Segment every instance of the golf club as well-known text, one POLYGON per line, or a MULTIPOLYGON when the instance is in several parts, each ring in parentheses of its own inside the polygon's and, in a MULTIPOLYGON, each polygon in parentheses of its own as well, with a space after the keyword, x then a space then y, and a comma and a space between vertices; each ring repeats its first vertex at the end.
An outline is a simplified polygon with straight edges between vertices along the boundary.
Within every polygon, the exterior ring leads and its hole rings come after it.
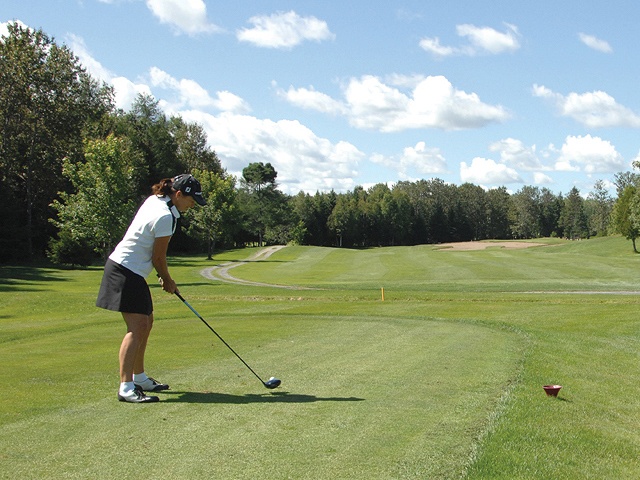
POLYGON ((252 369, 218 333, 212 328, 196 310, 182 297, 180 293, 176 291, 175 293, 180 300, 208 327, 236 357, 255 375, 266 388, 271 389, 275 389, 281 384, 281 380, 274 377, 271 377, 267 382, 263 381, 259 375, 252 369))

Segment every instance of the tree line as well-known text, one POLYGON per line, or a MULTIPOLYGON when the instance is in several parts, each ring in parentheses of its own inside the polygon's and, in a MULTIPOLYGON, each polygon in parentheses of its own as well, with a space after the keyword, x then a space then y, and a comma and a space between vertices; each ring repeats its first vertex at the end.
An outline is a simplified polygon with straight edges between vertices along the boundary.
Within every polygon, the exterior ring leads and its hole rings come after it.
POLYGON ((139 205, 157 180, 188 171, 201 181, 208 206, 187 212, 170 247, 174 252, 205 252, 210 256, 216 248, 289 243, 344 247, 403 245, 491 239, 516 239, 556 236, 574 239, 620 232, 635 243, 640 227, 640 184, 637 173, 616 173, 617 198, 611 197, 601 180, 585 198, 576 187, 565 195, 529 185, 512 194, 504 187, 488 190, 469 183, 456 186, 437 179, 359 187, 345 193, 327 192, 285 194, 278 189, 277 172, 270 163, 248 163, 239 180, 226 172, 208 141, 203 127, 176 116, 167 117, 152 96, 139 95, 128 112, 115 108, 113 88, 90 77, 73 52, 44 33, 12 23, 0 41, 0 171, 5 197, 0 209, 6 228, 0 242, 0 261, 6 263, 48 255, 54 262, 87 265, 108 254, 123 234, 139 205))

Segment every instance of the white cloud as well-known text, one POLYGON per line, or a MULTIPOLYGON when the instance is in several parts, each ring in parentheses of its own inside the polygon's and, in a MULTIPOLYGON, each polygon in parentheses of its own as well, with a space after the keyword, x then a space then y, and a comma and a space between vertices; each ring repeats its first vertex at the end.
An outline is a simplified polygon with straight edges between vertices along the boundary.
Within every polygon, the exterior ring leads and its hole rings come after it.
POLYGON ((578 34, 580 40, 588 47, 594 50, 599 51, 603 53, 612 53, 613 50, 609 43, 594 36, 582 33, 578 34))
POLYGON ((170 25, 173 30, 176 34, 185 33, 189 35, 194 35, 202 33, 213 33, 221 30, 218 26, 209 22, 207 18, 206 5, 203 0, 146 0, 146 4, 150 11, 158 18, 161 23, 170 25))
POLYGON ((627 168, 622 157, 611 143, 598 137, 592 137, 590 134, 585 136, 568 136, 565 140, 556 163, 556 170, 565 171, 583 171, 587 173, 613 173, 623 170, 627 168))
POLYGON ((532 88, 532 92, 534 96, 543 98, 552 99, 559 99, 563 97, 559 94, 556 94, 550 89, 542 85, 534 84, 532 88))
POLYGON ((617 103, 614 98, 605 92, 601 91, 588 92, 583 94, 571 93, 566 96, 556 93, 544 86, 533 85, 533 95, 553 101, 560 114, 572 118, 585 126, 593 128, 608 127, 627 127, 640 128, 640 115, 617 103))
POLYGON ((331 40, 336 37, 329 29, 327 23, 312 16, 308 17, 299 16, 295 11, 275 13, 269 16, 264 15, 251 17, 249 21, 254 27, 238 30, 236 33, 238 40, 250 43, 258 47, 271 48, 291 49, 306 40, 318 41, 331 40))
POLYGON ((309 193, 334 189, 338 191, 346 191, 355 187, 354 178, 357 174, 357 165, 364 158, 364 154, 353 145, 343 141, 333 143, 327 139, 318 137, 308 128, 297 121, 285 120, 275 121, 225 112, 219 115, 213 115, 194 110, 179 112, 184 120, 201 124, 206 131, 209 143, 230 173, 239 175, 242 169, 252 162, 271 163, 279 174, 277 179, 281 190, 286 193, 295 194, 302 190, 309 193))
POLYGON ((513 183, 523 183, 522 179, 515 169, 510 168, 504 164, 495 162, 494 160, 477 157, 472 160, 471 165, 469 165, 465 162, 461 162, 460 167, 460 175, 461 181, 485 186, 494 185, 501 185, 513 183))
POLYGON ((458 36, 468 38, 469 44, 458 47, 445 46, 441 45, 438 37, 430 38, 423 38, 419 43, 420 47, 437 57, 444 57, 456 55, 465 55, 472 56, 480 54, 490 54, 495 55, 507 52, 514 52, 520 48, 520 35, 517 26, 505 23, 506 28, 505 32, 501 32, 489 27, 479 27, 469 24, 456 25, 456 31, 458 36))
POLYGON ((142 83, 135 83, 124 77, 116 77, 111 79, 110 83, 113 85, 114 89, 116 107, 125 110, 125 111, 129 109, 136 98, 139 94, 148 95, 152 95, 150 87, 146 84, 142 83))
POLYGON ((537 185, 546 185, 553 184, 554 182, 552 178, 547 175, 540 172, 535 172, 533 175, 534 184, 537 185))
POLYGON ((440 174, 447 173, 447 164, 445 159, 438 148, 427 148, 425 142, 419 142, 413 147, 408 147, 404 148, 403 153, 400 159, 400 164, 407 168, 413 168, 423 174, 440 174))
POLYGON ((286 91, 279 89, 277 94, 291 104, 301 108, 313 110, 328 114, 344 114, 348 112, 345 105, 340 102, 335 100, 328 95, 317 91, 312 86, 310 89, 302 88, 296 89, 291 87, 286 91))
POLYGON ((239 113, 247 113, 251 110, 247 102, 240 97, 226 90, 216 92, 216 98, 214 105, 218 110, 239 113))
POLYGON ((438 37, 433 38, 424 38, 420 40, 419 45, 421 48, 437 57, 445 57, 461 53, 460 50, 453 47, 441 45, 438 37))
POLYGON ((376 130, 383 132, 395 132, 409 129, 438 128, 445 130, 480 128, 490 123, 503 121, 509 118, 508 112, 502 106, 494 106, 483 103, 475 93, 470 94, 454 88, 444 76, 416 77, 393 76, 389 85, 376 76, 367 75, 360 78, 352 78, 344 88, 344 102, 339 102, 322 93, 301 89, 290 89, 285 98, 292 103, 325 112, 342 113, 348 117, 352 126, 363 129, 376 130), (393 82, 401 84, 405 91, 400 90, 393 82), (408 84, 416 85, 406 92, 408 84))
POLYGON ((432 76, 424 78, 412 91, 407 94, 394 87, 385 84, 377 77, 365 76, 359 79, 352 79, 345 91, 346 101, 349 107, 351 124, 359 128, 373 129, 388 132, 422 128, 438 128, 446 130, 453 130, 482 127, 490 123, 505 121, 509 116, 505 109, 500 106, 493 106, 483 103, 475 93, 470 94, 454 88, 444 76, 432 76))
POLYGON ((426 146, 425 142, 419 142, 413 147, 408 147, 404 148, 402 154, 391 156, 386 156, 379 154, 373 154, 370 158, 371 163, 382 165, 395 171, 399 179, 408 180, 426 175, 435 175, 448 173, 447 163, 444 157, 438 148, 431 148, 426 146))
POLYGON ((187 79, 177 79, 157 67, 150 68, 148 79, 136 83, 122 76, 117 76, 94 58, 82 38, 75 35, 69 35, 69 45, 71 49, 92 76, 112 85, 114 89, 116 107, 127 110, 139 94, 152 95, 150 87, 154 87, 166 90, 168 98, 160 100, 161 108, 174 111, 186 108, 210 108, 238 113, 246 113, 250 111, 250 107, 242 98, 228 91, 218 91, 213 98, 202 86, 193 80, 187 79))
POLYGON ((456 26, 456 30, 459 36, 467 37, 474 48, 475 52, 487 52, 493 54, 499 54, 505 52, 512 52, 520 48, 519 39, 518 41, 519 34, 518 29, 515 25, 505 24, 508 29, 503 33, 488 27, 478 27, 468 24, 456 26))
POLYGON ((489 146, 489 150, 493 152, 499 152, 501 160, 504 163, 520 169, 529 170, 538 170, 543 168, 543 167, 537 155, 535 145, 529 147, 525 146, 523 142, 519 140, 511 138, 507 138, 493 143, 489 146))
POLYGON ((237 113, 245 113, 251 110, 248 104, 243 99, 232 93, 227 91, 222 91, 217 93, 215 98, 210 96, 206 89, 193 80, 187 79, 176 79, 167 73, 156 67, 152 67, 150 71, 151 86, 157 87, 168 90, 170 95, 175 98, 163 101, 163 107, 172 110, 179 110, 185 108, 203 109, 210 108, 214 108, 223 111, 231 111, 237 113))

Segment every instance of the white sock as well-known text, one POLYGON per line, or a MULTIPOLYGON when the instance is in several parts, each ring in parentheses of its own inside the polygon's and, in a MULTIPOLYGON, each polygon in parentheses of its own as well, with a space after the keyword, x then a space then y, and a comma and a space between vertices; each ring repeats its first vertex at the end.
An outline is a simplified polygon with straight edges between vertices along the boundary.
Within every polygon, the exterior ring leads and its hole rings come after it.
POLYGON ((122 382, 120 385, 120 392, 119 392, 121 395, 125 395, 129 393, 134 390, 135 386, 134 387, 134 382, 122 382))
POLYGON ((141 383, 147 380, 149 378, 148 377, 145 372, 141 372, 143 373, 135 374, 134 372, 133 377, 133 381, 136 383, 141 383))

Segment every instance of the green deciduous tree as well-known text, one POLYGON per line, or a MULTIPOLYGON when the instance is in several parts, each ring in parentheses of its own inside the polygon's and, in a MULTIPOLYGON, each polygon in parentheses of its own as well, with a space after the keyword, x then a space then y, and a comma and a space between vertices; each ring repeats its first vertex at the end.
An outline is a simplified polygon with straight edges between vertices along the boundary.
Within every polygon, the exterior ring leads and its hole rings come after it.
POLYGON ((636 240, 640 234, 640 222, 637 214, 634 214, 634 208, 638 203, 636 199, 638 188, 632 185, 627 185, 621 193, 615 203, 613 209, 611 219, 612 228, 615 233, 620 233, 632 242, 634 252, 638 253, 636 245, 636 240))
POLYGON ((64 159, 63 172, 73 186, 74 193, 61 192, 59 201, 54 201, 52 205, 58 214, 57 220, 51 220, 59 230, 59 237, 52 241, 50 250, 52 258, 61 263, 76 263, 77 258, 67 258, 70 252, 80 252, 84 248, 88 248, 106 257, 124 233, 135 212, 137 204, 136 195, 139 178, 146 173, 140 157, 134 149, 128 139, 109 136, 108 139, 88 141, 85 148, 85 162, 73 162, 68 159, 64 159))
POLYGON ((192 172, 196 170, 214 173, 224 177, 224 171, 216 154, 207 144, 207 136, 202 126, 198 124, 185 122, 181 117, 172 117, 168 124, 169 131, 176 144, 176 153, 179 164, 184 165, 187 171, 192 172))
POLYGON ((31 256, 45 246, 51 232, 48 227, 49 206, 59 190, 63 190, 62 159, 67 158, 71 162, 78 161, 81 156, 84 130, 90 122, 96 121, 113 108, 113 93, 111 89, 94 81, 86 72, 72 52, 65 46, 60 46, 40 30, 36 31, 21 27, 17 22, 8 24, 8 36, 0 38, 0 178, 6 195, 11 195, 14 201, 0 207, 5 226, 5 232, 0 249, 4 254, 19 251, 31 256))
POLYGON ((207 206, 199 206, 188 211, 185 215, 190 222, 186 232, 201 240, 206 246, 208 259, 211 259, 217 242, 228 230, 234 211, 234 203, 236 195, 234 176, 223 176, 216 172, 195 169, 191 172, 201 183, 203 194, 207 202, 207 206))
POLYGON ((355 229, 357 213, 357 203, 355 198, 351 193, 338 195, 335 206, 327 221, 328 227, 335 235, 337 239, 337 246, 341 247, 351 245, 352 238, 355 237, 355 229), (344 241, 349 239, 349 244, 344 241))
POLYGON ((526 186, 511 196, 509 219, 513 238, 536 238, 540 236, 541 229, 540 220, 540 190, 536 187, 526 186))
POLYGON ((153 185, 162 178, 168 178, 189 171, 187 163, 190 154, 185 151, 183 158, 178 155, 178 143, 172 133, 172 124, 159 106, 159 102, 151 96, 140 94, 133 103, 131 109, 121 120, 118 124, 116 132, 119 136, 126 136, 131 140, 133 145, 141 154, 147 169, 147 177, 139 186, 139 196, 145 196, 148 192, 149 185, 153 185))
POLYGON ((511 197, 505 187, 501 187, 496 189, 492 189, 487 192, 487 225, 486 238, 491 239, 506 239, 511 238, 511 232, 509 222, 509 213, 511 206, 511 197))

